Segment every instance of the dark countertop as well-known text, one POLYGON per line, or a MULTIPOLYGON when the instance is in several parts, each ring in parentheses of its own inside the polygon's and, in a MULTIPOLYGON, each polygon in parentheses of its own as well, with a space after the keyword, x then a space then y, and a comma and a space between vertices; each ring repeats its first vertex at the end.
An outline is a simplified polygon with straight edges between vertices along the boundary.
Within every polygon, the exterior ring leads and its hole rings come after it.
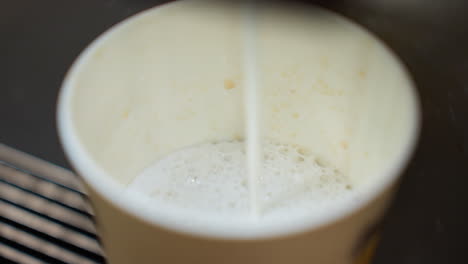
MULTIPOLYGON (((468 193, 467 139, 468 127, 468 18, 465 14, 468 9, 468 3, 462 0, 442 1, 406 1, 401 0, 385 1, 349 1, 320 1, 325 5, 359 21, 389 44, 408 66, 418 86, 423 109, 423 129, 419 146, 402 182, 401 188, 386 220, 382 242, 377 252, 375 264, 412 264, 467 263, 468 215, 467 211, 468 193)), ((164 1, 126 0, 87 0, 73 1, 51 0, 17 0, 1 2, 0 7, 0 142, 11 146, 62 166, 69 167, 58 141, 55 122, 56 97, 62 80, 69 66, 86 45, 110 26, 135 13, 164 1)))

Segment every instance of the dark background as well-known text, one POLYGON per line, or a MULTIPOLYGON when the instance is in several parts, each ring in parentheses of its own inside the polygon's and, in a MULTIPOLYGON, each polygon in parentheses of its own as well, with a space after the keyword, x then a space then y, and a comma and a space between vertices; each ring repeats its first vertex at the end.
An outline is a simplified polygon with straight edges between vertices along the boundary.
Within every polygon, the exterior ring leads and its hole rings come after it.
MULTIPOLYGON (((321 4, 352 18, 368 28, 381 38, 400 56, 411 72, 418 87, 423 109, 423 128, 419 146, 403 180, 401 188, 386 220, 382 242, 378 249, 374 264, 411 264, 468 263, 467 251, 468 219, 467 207, 468 197, 467 135, 468 131, 468 15, 468 1, 458 0, 445 1, 401 0, 366 0, 344 1, 320 1, 321 4)), ((125 0, 78 0, 74 1, 56 0, 21 0, 11 1, 1 0, 0 8, 0 142, 11 146, 62 166, 69 167, 58 141, 55 122, 56 99, 61 82, 69 66, 86 45, 112 25, 131 15, 165 1, 125 0)))

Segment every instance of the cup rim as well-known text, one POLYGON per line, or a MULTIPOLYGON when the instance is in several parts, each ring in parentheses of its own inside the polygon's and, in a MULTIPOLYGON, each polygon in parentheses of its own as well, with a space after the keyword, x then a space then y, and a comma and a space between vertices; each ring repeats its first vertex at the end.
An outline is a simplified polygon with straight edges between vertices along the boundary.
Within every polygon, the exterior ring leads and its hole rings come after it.
MULTIPOLYGON (((228 226, 208 226, 202 229, 197 226, 174 221, 174 217, 185 217, 180 211, 175 214, 160 214, 143 210, 138 206, 138 201, 132 197, 122 195, 122 186, 113 180, 91 157, 81 143, 74 126, 70 107, 74 78, 95 49, 117 31, 138 19, 160 10, 160 5, 136 14, 116 24, 101 34, 85 48, 74 62, 66 74, 59 93, 57 107, 57 116, 58 134, 66 155, 73 168, 92 189, 111 204, 126 213, 136 217, 151 225, 156 225, 175 232, 203 237, 219 239, 265 239, 290 235, 318 229, 347 217, 365 207, 395 183, 409 162, 418 142, 421 126, 421 113, 419 100, 415 85, 407 69, 398 56, 382 41, 362 26, 336 12, 316 6, 343 18, 368 33, 381 45, 386 49, 395 60, 409 84, 412 104, 411 109, 411 125, 398 154, 383 168, 380 176, 382 180, 377 181, 371 186, 362 191, 360 200, 351 204, 339 204, 325 215, 308 220, 300 218, 299 221, 261 226, 255 225, 245 226, 239 229, 228 226)), ((172 1, 161 6, 173 5, 185 1, 172 1)), ((168 206, 167 210, 172 210, 168 206)))

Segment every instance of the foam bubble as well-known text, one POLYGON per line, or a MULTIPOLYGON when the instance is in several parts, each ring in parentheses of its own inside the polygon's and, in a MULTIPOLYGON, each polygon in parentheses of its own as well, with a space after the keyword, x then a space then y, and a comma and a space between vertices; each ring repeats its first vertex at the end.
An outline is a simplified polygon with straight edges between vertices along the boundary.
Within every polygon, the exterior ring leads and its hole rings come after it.
MULTIPOLYGON (((127 192, 144 196, 149 209, 157 210, 158 203, 180 208, 194 210, 203 214, 241 218, 245 219, 249 214, 249 200, 246 167, 246 159, 244 142, 238 141, 224 141, 207 143, 189 147, 172 153, 145 169, 128 187, 127 192)), ((263 145, 263 169, 258 181, 258 198, 261 218, 275 218, 293 214, 297 215, 315 213, 319 214, 340 200, 349 199, 355 190, 347 177, 334 168, 328 166, 310 151, 299 146, 271 141, 265 141, 263 145)))

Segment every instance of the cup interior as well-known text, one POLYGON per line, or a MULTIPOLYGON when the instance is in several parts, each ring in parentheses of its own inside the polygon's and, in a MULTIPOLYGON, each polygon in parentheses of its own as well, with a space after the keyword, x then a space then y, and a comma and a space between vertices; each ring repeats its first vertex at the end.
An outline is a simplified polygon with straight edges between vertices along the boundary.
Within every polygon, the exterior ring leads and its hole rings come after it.
MULTIPOLYGON (((88 184, 114 203, 150 222, 160 223, 163 219, 140 212, 126 198, 118 197, 125 187, 144 169, 159 159, 182 148, 210 141, 241 140, 245 138, 243 35, 243 10, 241 5, 205 3, 198 1, 178 1, 147 11, 115 26, 92 43, 78 59, 69 72, 62 88, 59 105, 59 124, 62 141, 72 163, 88 184)), ((256 49, 258 56, 258 64, 262 138, 298 145, 320 157, 320 162, 333 166, 349 177, 354 185, 362 189, 362 199, 353 206, 331 208, 329 215, 306 221, 294 228, 310 227, 344 215, 366 203, 395 180, 411 153, 418 131, 418 105, 413 85, 405 69, 396 57, 383 43, 359 26, 332 12, 312 6, 293 6, 283 7, 272 5, 257 8, 256 49)))

